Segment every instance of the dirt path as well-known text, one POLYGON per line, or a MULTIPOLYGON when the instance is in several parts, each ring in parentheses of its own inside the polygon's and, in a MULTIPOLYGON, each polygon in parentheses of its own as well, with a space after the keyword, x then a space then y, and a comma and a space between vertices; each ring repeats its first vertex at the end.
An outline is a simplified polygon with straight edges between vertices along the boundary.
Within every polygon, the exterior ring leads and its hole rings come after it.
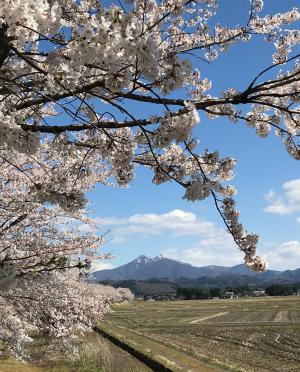
POLYGON ((127 329, 105 322, 101 322, 98 326, 103 331, 113 336, 122 342, 146 356, 146 358, 150 358, 165 366, 167 370, 171 371, 194 372, 216 372, 218 369, 211 367, 200 361, 184 353, 148 338, 127 329))
POLYGON ((209 316, 204 317, 191 321, 190 324, 195 324, 206 320, 209 319, 217 317, 228 314, 230 312, 226 311, 228 312, 220 312, 216 314, 209 316))

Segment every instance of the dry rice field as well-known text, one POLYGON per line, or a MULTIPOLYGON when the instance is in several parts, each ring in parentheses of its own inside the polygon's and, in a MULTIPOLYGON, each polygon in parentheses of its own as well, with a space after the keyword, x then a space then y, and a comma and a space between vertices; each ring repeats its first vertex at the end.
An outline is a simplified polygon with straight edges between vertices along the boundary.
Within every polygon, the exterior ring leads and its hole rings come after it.
MULTIPOLYGON (((158 302, 150 302, 136 301, 131 304, 121 304, 114 307, 112 312, 105 317, 106 326, 112 325, 121 327, 123 331, 128 330, 128 338, 135 334, 144 337, 144 340, 155 340, 157 345, 161 344, 205 362, 219 370, 242 371, 270 371, 275 372, 300 371, 300 296, 290 296, 288 297, 271 297, 225 300, 170 301, 158 302)), ((139 342, 139 348, 143 347, 142 342, 139 342)))

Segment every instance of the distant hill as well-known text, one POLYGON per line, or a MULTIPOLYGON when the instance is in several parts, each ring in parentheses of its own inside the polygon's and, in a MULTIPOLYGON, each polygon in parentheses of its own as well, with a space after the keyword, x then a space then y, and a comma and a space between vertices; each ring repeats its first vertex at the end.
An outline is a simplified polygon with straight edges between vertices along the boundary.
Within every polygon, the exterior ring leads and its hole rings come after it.
POLYGON ((263 273, 256 273, 252 271, 246 266, 242 264, 231 267, 215 266, 196 267, 189 264, 160 256, 152 258, 143 255, 132 261, 115 269, 97 271, 92 274, 93 280, 97 282, 108 281, 124 281, 128 280, 141 281, 148 281, 152 279, 160 279, 166 282, 183 282, 185 281, 204 286, 218 285, 228 283, 233 283, 237 285, 268 283, 288 283, 300 281, 300 269, 292 270, 287 270, 282 272, 273 270, 269 270, 263 273))
POLYGON ((218 266, 195 267, 187 263, 185 263, 160 256, 152 258, 143 255, 129 263, 113 269, 97 271, 92 274, 97 281, 110 280, 127 280, 131 279, 136 280, 148 280, 154 278, 174 279, 182 277, 191 278, 197 278, 201 276, 216 276, 227 273, 229 268, 218 266))
POLYGON ((116 288, 127 288, 131 290, 136 296, 141 296, 155 294, 161 295, 168 294, 176 294, 176 290, 180 286, 173 282, 165 281, 156 279, 152 279, 148 281, 126 280, 122 281, 109 281, 109 280, 100 282, 103 284, 112 286, 116 288))

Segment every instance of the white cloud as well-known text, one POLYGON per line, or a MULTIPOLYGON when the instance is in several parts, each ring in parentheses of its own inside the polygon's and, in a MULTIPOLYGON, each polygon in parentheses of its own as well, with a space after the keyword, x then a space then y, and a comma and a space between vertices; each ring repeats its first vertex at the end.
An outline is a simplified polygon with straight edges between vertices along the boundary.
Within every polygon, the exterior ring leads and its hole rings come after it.
MULTIPOLYGON (((151 237, 161 236, 162 242, 165 247, 161 252, 165 257, 167 257, 189 263, 195 266, 208 266, 212 265, 231 266, 243 263, 243 253, 238 250, 232 238, 224 229, 209 221, 198 217, 194 213, 176 209, 167 213, 159 214, 151 213, 134 215, 127 218, 105 218, 101 220, 108 222, 113 220, 112 232, 113 236, 111 242, 113 244, 128 244, 127 239, 132 238, 142 243, 143 239, 151 239, 151 237), (179 246, 177 238, 182 236, 187 239, 183 246, 179 246)), ((286 242, 279 243, 273 242, 267 242, 261 245, 258 250, 258 254, 264 257, 268 262, 270 269, 284 270, 289 269, 294 269, 300 267, 300 242, 291 240, 286 242)), ((299 183, 290 181, 284 185, 284 189, 290 201, 297 200, 297 190, 294 190, 300 182, 299 183)), ((274 197, 274 193, 269 193, 270 200, 274 197)), ((179 243, 182 244, 182 238, 179 243)), ((107 228, 111 227, 107 224, 107 228)))
POLYGON ((287 256, 291 257, 291 256, 300 258, 300 242, 296 241, 287 241, 289 242, 282 243, 279 248, 279 252, 284 255, 287 256))
POLYGON ((237 250, 237 248, 234 244, 232 238, 222 229, 216 228, 214 236, 204 238, 195 243, 190 247, 186 247, 182 249, 174 248, 167 249, 162 252, 164 256, 189 263, 195 266, 208 266, 212 265, 229 266, 240 264, 243 262, 243 254, 237 250))
POLYGON ((265 195, 265 199, 270 203, 264 210, 266 212, 282 215, 287 215, 292 213, 296 211, 300 211, 300 179, 296 179, 284 183, 282 187, 283 189, 282 194, 278 194, 271 190, 265 195))
POLYGON ((127 221, 127 219, 125 218, 121 218, 111 217, 99 218, 99 217, 95 219, 96 223, 102 225, 121 225, 126 223, 127 221))
POLYGON ((106 240, 107 244, 109 242, 111 244, 120 245, 118 244, 123 244, 125 242, 125 238, 122 236, 116 236, 111 239, 106 240))
POLYGON ((102 270, 109 269, 111 269, 115 267, 111 264, 107 262, 101 261, 94 261, 92 265, 91 272, 102 270))
MULTIPOLYGON (((204 239, 200 240, 191 246, 180 249, 174 247, 167 249, 162 252, 164 256, 189 263, 195 266, 208 266, 212 265, 231 266, 243 263, 243 254, 237 250, 230 236, 224 231, 219 233, 219 235, 214 238, 204 239)), ((300 241, 288 241, 280 243, 272 242, 263 244, 259 252, 267 261, 270 269, 275 270, 292 270, 300 267, 300 241)))
POLYGON ((268 262, 271 269, 284 270, 291 269, 296 269, 300 267, 300 241, 287 241, 280 244, 273 243, 267 247, 268 249, 264 256, 268 262))
POLYGON ((243 254, 238 250, 229 234, 222 228, 207 220, 198 218, 194 213, 176 209, 167 213, 159 214, 150 213, 144 214, 136 214, 125 219, 107 218, 102 219, 102 221, 112 221, 116 227, 112 229, 114 235, 124 243, 126 238, 132 236, 136 239, 150 238, 152 236, 161 236, 166 242, 166 248, 172 244, 176 246, 176 238, 181 236, 186 237, 193 237, 197 239, 197 243, 191 243, 191 247, 181 248, 173 248, 166 249, 162 252, 164 256, 190 263, 197 266, 212 265, 218 264, 219 265, 231 266, 243 262, 243 254))
MULTIPOLYGON (((232 266, 243 263, 243 253, 238 250, 231 237, 224 229, 209 221, 198 217, 194 213, 176 209, 167 213, 159 214, 152 213, 138 214, 125 218, 109 218, 97 219, 104 221, 107 228, 112 228, 112 237, 107 235, 107 243, 111 244, 128 245, 127 239, 130 238, 140 242, 142 247, 143 239, 151 239, 151 237, 160 236, 163 244, 166 248, 161 251, 164 256, 189 263, 195 266, 207 266, 211 265, 232 266), (179 241, 177 238, 183 236, 185 242, 183 246, 179 246, 179 241), (111 227, 109 222, 112 222, 111 227)), ((291 240, 282 243, 270 242, 266 242, 259 247, 258 254, 263 256, 268 262, 270 269, 282 270, 300 268, 300 242, 291 240)), ((295 185, 291 180, 284 188, 290 200, 297 200, 297 193, 294 189, 295 185)), ((110 268, 110 264, 104 263, 105 267, 101 262, 99 268, 110 268)), ((274 196, 270 192, 270 199, 274 196)))
POLYGON ((195 222, 197 218, 195 214, 190 212, 187 212, 177 209, 174 210, 164 214, 159 215, 157 214, 139 214, 132 216, 129 220, 134 223, 151 224, 159 222, 163 222, 167 224, 169 223, 172 224, 177 222, 178 223, 188 223, 195 222))
POLYGON ((116 236, 137 235, 149 236, 154 235, 162 235, 167 233, 172 235, 173 237, 180 236, 188 236, 205 234, 206 236, 215 234, 216 225, 204 219, 198 219, 194 213, 184 211, 182 210, 176 209, 167 213, 161 214, 136 214, 126 219, 108 218, 98 219, 98 221, 102 221, 103 224, 108 225, 114 225, 119 226, 113 229, 116 236))

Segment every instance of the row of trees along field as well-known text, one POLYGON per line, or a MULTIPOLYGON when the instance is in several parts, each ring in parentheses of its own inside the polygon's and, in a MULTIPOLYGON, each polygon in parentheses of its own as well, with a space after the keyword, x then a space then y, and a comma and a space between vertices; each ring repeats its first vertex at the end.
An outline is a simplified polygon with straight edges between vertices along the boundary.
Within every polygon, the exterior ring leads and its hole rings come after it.
POLYGON ((267 295, 272 296, 284 296, 296 294, 299 294, 300 290, 300 283, 296 283, 296 284, 292 285, 294 284, 287 285, 289 284, 283 285, 277 284, 273 284, 267 287, 266 287, 265 291, 267 295))
MULTIPOLYGON (((221 298, 225 296, 226 292, 230 292, 234 295, 241 297, 259 295, 255 292, 262 292, 261 288, 250 287, 246 286, 241 287, 211 288, 203 288, 181 287, 177 288, 176 296, 180 298, 182 297, 186 299, 202 299, 221 298)), ((264 289, 265 294, 269 296, 281 296, 296 295, 300 290, 300 283, 296 283, 292 284, 272 284, 268 286, 264 289)))
POLYGON ((292 27, 300 17, 298 9, 294 8, 287 12, 268 15, 261 0, 249 0, 249 18, 235 26, 218 23, 218 2, 214 0, 138 0, 103 2, 96 0, 22 0, 0 0, 0 188, 0 232, 1 236, 0 259, 0 338, 12 352, 22 358, 26 358, 26 346, 32 332, 38 330, 54 340, 64 350, 74 334, 90 327, 94 320, 106 311, 109 304, 119 298, 117 292, 86 284, 79 276, 89 270, 92 260, 109 258, 100 251, 104 239, 97 232, 98 227, 87 211, 85 193, 99 184, 124 187, 132 181, 136 166, 152 168, 154 184, 172 181, 182 187, 184 197, 191 202, 210 197, 238 248, 244 253, 245 263, 258 272, 266 269, 266 264, 256 253, 258 236, 245 230, 240 221, 234 198, 235 188, 226 184, 233 176, 236 162, 232 157, 221 158, 215 149, 200 152, 191 130, 200 123, 200 115, 213 119, 223 117, 232 122, 242 121, 263 138, 274 130, 290 155, 296 160, 300 159, 299 132, 300 64, 293 50, 300 42, 300 33, 292 27), (253 43, 253 49, 261 42, 274 43, 274 51, 269 66, 263 66, 250 81, 246 81, 242 91, 230 87, 217 97, 209 93, 213 82, 202 76, 200 69, 207 62, 211 63, 236 43, 253 43), (143 116, 143 106, 151 105, 151 117, 143 116), (133 107, 140 107, 138 116, 131 112, 133 107), (89 228, 80 229, 81 223, 89 228))

